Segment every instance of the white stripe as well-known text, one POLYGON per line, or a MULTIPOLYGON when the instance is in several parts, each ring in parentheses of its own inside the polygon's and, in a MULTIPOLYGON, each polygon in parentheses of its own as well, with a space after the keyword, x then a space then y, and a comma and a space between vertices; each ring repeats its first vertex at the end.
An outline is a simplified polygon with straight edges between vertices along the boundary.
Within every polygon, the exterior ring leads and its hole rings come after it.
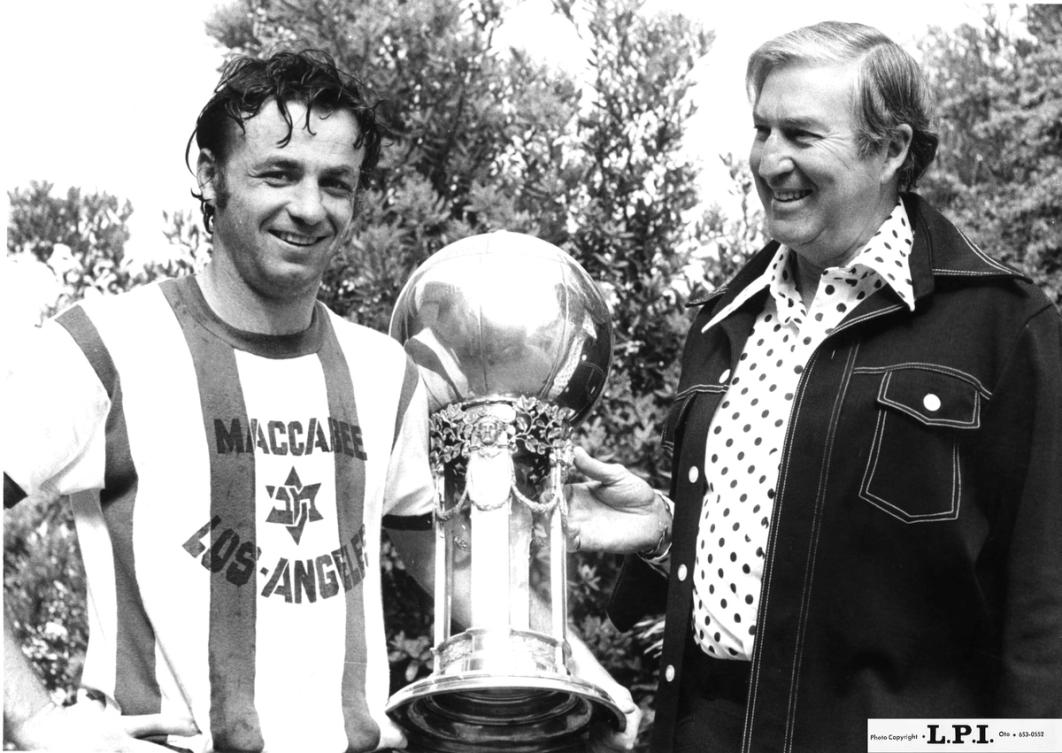
POLYGON ((121 377, 123 405, 132 459, 139 477, 133 524, 136 577, 146 609, 156 634, 156 673, 164 710, 192 714, 202 731, 209 731, 209 699, 208 648, 210 589, 204 570, 182 546, 190 536, 210 519, 210 478, 207 446, 194 367, 180 324, 158 286, 146 286, 122 297, 122 306, 96 305, 89 310, 121 377))
MULTIPOLYGON (((324 377, 316 354, 289 359, 268 359, 237 350, 236 361, 249 418, 258 420, 268 441, 273 438, 280 455, 256 450, 256 541, 262 553, 258 562, 256 640, 255 702, 267 750, 343 750, 346 744, 340 693, 345 643, 345 602, 341 594, 324 599, 314 568, 315 600, 310 604, 308 594, 302 595, 302 603, 288 602, 280 593, 262 594, 270 576, 279 566, 281 557, 288 560, 288 575, 293 591, 296 562, 314 562, 340 548, 337 524, 334 453, 315 450, 307 454, 292 455, 289 428, 296 421, 305 433, 311 417, 322 423, 327 433, 329 416, 324 377), (301 490, 317 489, 312 502, 323 519, 312 521, 303 518, 298 544, 285 524, 266 521, 273 509, 285 505, 280 498, 294 469, 301 490), (279 422, 270 433, 269 421, 279 422)), ((308 513, 309 507, 297 504, 296 509, 308 513)))
POLYGON ((86 607, 90 644, 85 660, 81 681, 84 686, 100 690, 113 702, 115 691, 115 667, 117 650, 117 601, 115 589, 115 572, 112 545, 100 508, 98 491, 86 491, 71 495, 70 501, 74 514, 79 546, 85 569, 87 582, 98 587, 88 589, 86 607))

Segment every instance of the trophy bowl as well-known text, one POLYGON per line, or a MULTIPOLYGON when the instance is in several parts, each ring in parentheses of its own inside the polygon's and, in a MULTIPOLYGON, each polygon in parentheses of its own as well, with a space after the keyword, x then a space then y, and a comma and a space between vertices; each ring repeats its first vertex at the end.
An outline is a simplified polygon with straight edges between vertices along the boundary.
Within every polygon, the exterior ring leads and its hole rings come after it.
POLYGON ((429 398, 431 463, 436 486, 433 672, 392 696, 387 712, 406 731, 411 750, 451 753, 473 750, 566 753, 583 750, 582 735, 597 720, 622 729, 626 719, 605 691, 572 675, 567 630, 565 504, 562 486, 571 464, 571 429, 590 411, 605 385, 612 354, 611 316, 605 300, 587 272, 558 247, 528 235, 501 231, 459 239, 430 257, 410 276, 395 305, 390 330, 417 365, 429 398), (469 614, 453 614, 453 594, 468 594, 469 614), (452 633, 454 619, 466 629, 452 633))

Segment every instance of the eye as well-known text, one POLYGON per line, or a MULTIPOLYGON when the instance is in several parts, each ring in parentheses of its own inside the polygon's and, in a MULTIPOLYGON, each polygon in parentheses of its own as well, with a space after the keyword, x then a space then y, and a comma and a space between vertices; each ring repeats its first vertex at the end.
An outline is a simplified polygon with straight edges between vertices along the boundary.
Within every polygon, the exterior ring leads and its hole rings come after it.
POLYGON ((807 130, 795 128, 786 130, 786 138, 798 143, 809 143, 817 139, 817 135, 807 130))
POLYGON ((322 185, 325 190, 333 195, 341 198, 345 198, 353 196, 355 192, 355 187, 352 183, 345 180, 338 180, 323 181, 322 185))
POLYGON ((281 170, 270 170, 261 174, 261 178, 265 181, 267 185, 274 186, 282 186, 290 184, 293 180, 293 176, 290 172, 281 170))

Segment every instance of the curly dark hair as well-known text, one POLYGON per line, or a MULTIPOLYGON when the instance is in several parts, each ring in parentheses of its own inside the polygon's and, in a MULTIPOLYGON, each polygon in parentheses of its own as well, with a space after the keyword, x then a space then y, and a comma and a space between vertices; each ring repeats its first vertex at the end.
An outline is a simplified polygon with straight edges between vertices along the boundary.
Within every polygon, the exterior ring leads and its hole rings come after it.
MULTIPOLYGON (((202 110, 187 144, 185 158, 188 165, 193 142, 201 149, 209 149, 219 165, 223 165, 230 150, 234 123, 243 132, 246 122, 258 114, 264 103, 274 99, 288 126, 288 132, 281 145, 287 144, 295 127, 287 106, 290 101, 306 106, 306 127, 309 131, 311 110, 330 112, 347 109, 354 117, 360 132, 353 146, 365 150, 359 178, 359 188, 364 188, 379 159, 382 140, 393 134, 376 113, 379 102, 370 103, 364 92, 364 85, 353 76, 340 70, 331 55, 319 48, 298 51, 278 51, 264 58, 241 56, 226 62, 213 95, 202 110)), ((206 233, 212 233, 216 207, 205 199, 202 193, 193 191, 192 195, 199 200, 206 233)))

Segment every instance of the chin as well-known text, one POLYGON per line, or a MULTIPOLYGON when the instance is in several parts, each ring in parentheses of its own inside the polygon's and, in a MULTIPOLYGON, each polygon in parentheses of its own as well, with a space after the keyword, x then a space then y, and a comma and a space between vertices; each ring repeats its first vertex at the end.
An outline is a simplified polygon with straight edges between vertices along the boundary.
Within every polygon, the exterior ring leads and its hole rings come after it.
POLYGON ((262 281, 259 290, 268 297, 278 301, 299 299, 308 296, 315 296, 322 276, 307 276, 303 274, 274 275, 262 281))
POLYGON ((798 227, 788 221, 767 221, 767 232, 769 237, 787 246, 792 249, 800 246, 808 241, 812 234, 807 232, 804 228, 798 227))

